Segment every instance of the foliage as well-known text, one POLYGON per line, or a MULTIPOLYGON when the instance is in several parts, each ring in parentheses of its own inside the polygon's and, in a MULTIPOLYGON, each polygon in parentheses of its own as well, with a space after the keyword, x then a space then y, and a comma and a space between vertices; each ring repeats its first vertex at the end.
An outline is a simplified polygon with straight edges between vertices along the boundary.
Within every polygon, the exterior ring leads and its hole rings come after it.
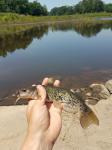
POLYGON ((70 15, 78 13, 87 13, 104 12, 112 12, 112 4, 104 4, 102 0, 83 0, 78 3, 78 4, 71 6, 67 6, 55 7, 48 13, 47 7, 45 5, 43 6, 36 0, 35 0, 32 2, 31 2, 28 0, 0 0, 0 12, 4 12, 17 13, 26 15, 41 16, 45 16, 50 15, 55 16, 66 15, 70 15))
POLYGON ((107 12, 112 12, 112 4, 105 4, 104 10, 107 12))
POLYGON ((74 6, 68 6, 56 7, 52 9, 51 8, 50 15, 62 15, 67 14, 71 15, 69 14, 80 13, 88 13, 99 12, 103 12, 104 10, 104 5, 103 1, 99 0, 83 0, 81 1, 77 4, 74 6))
POLYGON ((90 13, 96 12, 100 12, 104 11, 104 3, 100 0, 84 0, 80 2, 75 6, 76 11, 75 9, 75 11, 79 13, 87 13, 92 12, 90 13))
POLYGON ((74 13, 74 7, 70 6, 64 6, 60 7, 56 7, 52 9, 51 8, 50 15, 64 15, 62 14, 66 15, 70 15, 74 13))
POLYGON ((34 16, 38 15, 36 16, 43 15, 47 15, 47 10, 45 6, 41 6, 41 4, 36 2, 35 0, 33 3, 29 3, 29 8, 28 6, 29 10, 28 11, 30 15, 36 15, 34 16))
POLYGON ((37 16, 43 15, 47 15, 48 13, 46 6, 42 6, 39 2, 35 1, 34 2, 30 2, 27 0, 0 0, 0 12, 13 12, 21 14, 26 14, 24 15, 28 14, 33 15, 39 15, 37 16))

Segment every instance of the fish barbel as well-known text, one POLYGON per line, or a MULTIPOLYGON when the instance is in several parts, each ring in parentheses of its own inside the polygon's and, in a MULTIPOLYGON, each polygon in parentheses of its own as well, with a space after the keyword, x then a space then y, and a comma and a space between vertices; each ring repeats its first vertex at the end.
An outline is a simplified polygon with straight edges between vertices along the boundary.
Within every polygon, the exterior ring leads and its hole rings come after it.
MULTIPOLYGON (((54 101, 58 103, 63 103, 63 109, 68 112, 77 113, 79 112, 80 116, 80 123, 82 127, 83 128, 87 128, 89 125, 94 124, 99 125, 99 121, 97 117, 93 111, 88 107, 84 101, 83 97, 78 93, 74 93, 69 90, 64 89, 59 87, 48 86, 44 86, 45 90, 46 88, 47 98, 47 102, 54 102, 54 101)), ((31 100, 38 100, 39 96, 36 87, 32 87, 31 89, 27 89, 19 90, 18 93, 18 99, 31 100)))

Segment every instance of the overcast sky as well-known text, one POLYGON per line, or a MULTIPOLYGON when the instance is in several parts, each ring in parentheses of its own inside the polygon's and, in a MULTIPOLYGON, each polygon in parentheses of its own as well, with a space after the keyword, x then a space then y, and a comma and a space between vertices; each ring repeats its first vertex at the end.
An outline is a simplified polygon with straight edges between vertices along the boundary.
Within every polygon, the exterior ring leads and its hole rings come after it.
MULTIPOLYGON (((72 5, 77 3, 81 0, 38 0, 43 6, 45 4, 49 10, 54 7, 56 6, 60 7, 58 6, 67 5, 72 5)), ((112 0, 102 0, 107 3, 112 3, 112 0)), ((33 0, 28 0, 31 1, 35 1, 33 0)))

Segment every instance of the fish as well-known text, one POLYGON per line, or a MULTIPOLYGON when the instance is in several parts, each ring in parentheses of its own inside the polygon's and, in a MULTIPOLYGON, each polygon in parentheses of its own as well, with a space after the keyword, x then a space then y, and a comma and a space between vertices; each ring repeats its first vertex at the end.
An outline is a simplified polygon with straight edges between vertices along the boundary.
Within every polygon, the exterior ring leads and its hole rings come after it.
MULTIPOLYGON (((67 89, 62 88, 58 87, 55 87, 47 85, 48 86, 44 86, 45 89, 47 94, 47 102, 56 102, 62 104, 63 104, 63 110, 70 113, 79 113, 80 125, 81 123, 82 128, 86 129, 87 128, 92 124, 99 126, 99 120, 95 113, 92 110, 84 101, 83 97, 77 92, 75 93, 67 89)), ((35 86, 32 87, 28 89, 22 89, 18 91, 18 95, 17 96, 18 98, 16 102, 18 102, 19 99, 30 100, 38 100, 39 96, 37 90, 35 86)))

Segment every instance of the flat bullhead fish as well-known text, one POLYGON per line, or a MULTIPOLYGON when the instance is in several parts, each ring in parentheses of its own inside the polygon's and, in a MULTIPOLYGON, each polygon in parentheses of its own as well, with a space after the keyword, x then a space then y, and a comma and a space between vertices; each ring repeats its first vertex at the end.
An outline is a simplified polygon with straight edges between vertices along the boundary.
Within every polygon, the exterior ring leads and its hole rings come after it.
MULTIPOLYGON (((63 110, 67 111, 68 112, 75 113, 79 113, 80 115, 80 123, 82 127, 82 128, 86 128, 90 125, 92 124, 99 125, 99 121, 97 117, 93 111, 89 108, 84 101, 83 97, 80 96, 79 93, 73 93, 72 91, 68 90, 58 87, 48 86, 44 86, 45 90, 46 88, 47 98, 47 102, 54 102, 54 101, 58 103, 62 103, 63 105, 63 110)), ((19 90, 18 93, 17 98, 18 96, 17 102, 19 99, 30 100, 35 100, 39 98, 39 96, 36 87, 32 87, 31 89, 27 89, 19 90)))

